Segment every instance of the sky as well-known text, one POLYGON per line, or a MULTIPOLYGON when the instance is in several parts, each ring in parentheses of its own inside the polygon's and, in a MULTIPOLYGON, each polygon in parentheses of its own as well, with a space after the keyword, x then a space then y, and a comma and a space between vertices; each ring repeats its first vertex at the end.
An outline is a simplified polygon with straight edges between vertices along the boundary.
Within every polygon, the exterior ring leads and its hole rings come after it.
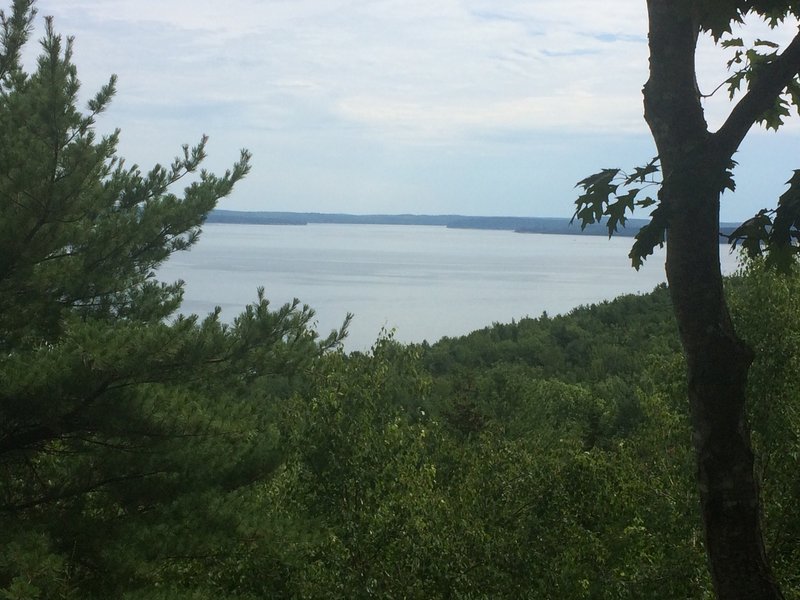
MULTIPOLYGON (((113 74, 118 76, 117 96, 96 124, 101 133, 121 129, 120 155, 145 169, 170 162, 184 143, 195 144, 204 133, 209 136, 207 168, 224 172, 246 147, 253 155, 251 174, 218 206, 229 210, 569 217, 573 212, 577 181, 605 167, 634 168, 656 155, 642 113, 641 88, 648 75, 645 0, 213 0, 39 0, 36 39, 43 34, 42 16, 53 15, 57 32, 75 37, 74 57, 86 100, 113 74)), ((723 196, 722 221, 739 221, 776 202, 793 170, 800 140, 798 117, 777 134, 753 129, 737 155, 737 193, 723 196)), ((709 93, 726 78, 727 52, 703 39, 697 58, 701 92, 709 93)), ((723 89, 705 102, 710 127, 718 128, 731 106, 723 89)), ((747 39, 762 37, 786 43, 796 29, 793 24, 772 32, 756 21, 742 31, 747 39)), ((25 59, 32 68, 37 48, 31 43, 25 59)))

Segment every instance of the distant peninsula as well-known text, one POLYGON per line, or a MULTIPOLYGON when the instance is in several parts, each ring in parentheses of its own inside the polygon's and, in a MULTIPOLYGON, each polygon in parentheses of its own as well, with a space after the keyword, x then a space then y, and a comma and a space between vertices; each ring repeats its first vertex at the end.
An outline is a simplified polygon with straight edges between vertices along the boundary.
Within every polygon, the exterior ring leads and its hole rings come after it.
MULTIPOLYGON (((209 216, 206 222, 213 223, 256 224, 273 225, 342 224, 402 225, 435 226, 460 229, 506 230, 522 233, 541 234, 608 235, 608 230, 602 222, 587 226, 583 231, 577 222, 571 223, 569 218, 449 215, 381 214, 359 215, 343 213, 289 212, 263 211, 259 212, 223 210, 216 209, 209 216)), ((632 237, 649 221, 645 219, 628 219, 625 228, 620 228, 616 235, 632 237)), ((734 223, 721 223, 721 232, 727 235, 739 225, 734 223)))

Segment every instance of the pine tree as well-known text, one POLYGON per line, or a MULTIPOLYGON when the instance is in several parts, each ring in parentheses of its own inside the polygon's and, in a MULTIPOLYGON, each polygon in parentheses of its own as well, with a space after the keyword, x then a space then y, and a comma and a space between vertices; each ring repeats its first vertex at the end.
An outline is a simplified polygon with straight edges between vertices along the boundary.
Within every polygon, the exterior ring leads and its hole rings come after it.
POLYGON ((116 88, 114 76, 89 102, 85 113, 77 108, 79 83, 72 59, 73 40, 56 34, 49 17, 36 70, 27 74, 19 58, 36 18, 32 0, 15 0, 9 15, 3 13, 0 46, 0 416, 0 594, 4 597, 119 597, 121 592, 153 585, 178 562, 186 573, 253 540, 241 505, 244 490, 269 476, 279 454, 269 417, 271 401, 289 394, 299 374, 321 351, 339 342, 341 331, 320 342, 310 326, 314 311, 295 302, 273 311, 263 293, 230 325, 221 323, 218 311, 205 318, 177 316, 183 283, 159 283, 155 270, 173 253, 194 245, 206 216, 248 171, 250 156, 246 150, 222 177, 201 169, 207 138, 189 147, 168 167, 157 165, 146 173, 116 157, 119 132, 97 137, 94 118, 107 108, 116 88), (188 182, 180 194, 172 190, 182 181, 188 182))

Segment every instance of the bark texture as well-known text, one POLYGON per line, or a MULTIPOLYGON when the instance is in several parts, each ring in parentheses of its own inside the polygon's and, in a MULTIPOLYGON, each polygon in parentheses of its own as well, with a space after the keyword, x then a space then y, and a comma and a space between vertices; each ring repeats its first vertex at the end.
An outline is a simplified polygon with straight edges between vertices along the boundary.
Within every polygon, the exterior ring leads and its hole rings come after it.
POLYGON ((664 178, 660 199, 667 218, 667 277, 687 362, 689 402, 697 462, 697 477, 709 564, 715 591, 719 599, 779 599, 783 597, 771 574, 762 539, 758 483, 754 476, 749 431, 745 418, 746 382, 752 354, 733 329, 724 297, 719 258, 719 205, 732 155, 758 116, 767 108, 798 70, 800 62, 800 43, 792 43, 769 73, 741 99, 722 128, 715 133, 708 132, 695 76, 695 50, 700 29, 691 0, 648 0, 649 21, 650 77, 644 88, 645 114, 657 146, 664 178))

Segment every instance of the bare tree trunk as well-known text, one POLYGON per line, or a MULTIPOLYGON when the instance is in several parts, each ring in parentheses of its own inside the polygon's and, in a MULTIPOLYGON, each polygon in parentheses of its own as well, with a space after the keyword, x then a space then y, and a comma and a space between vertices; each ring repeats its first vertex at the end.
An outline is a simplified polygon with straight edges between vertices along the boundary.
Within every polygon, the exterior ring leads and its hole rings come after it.
POLYGON ((664 180, 660 196, 667 218, 667 277, 685 354, 688 371, 688 392, 706 545, 712 579, 718 599, 762 600, 782 598, 768 565, 761 533, 759 491, 753 472, 753 457, 745 415, 746 385, 752 353, 735 334, 725 302, 719 260, 719 203, 734 146, 723 144, 708 132, 695 79, 694 56, 699 28, 694 15, 694 2, 687 0, 648 0, 650 23, 650 78, 644 88, 645 114, 658 148, 664 180))

